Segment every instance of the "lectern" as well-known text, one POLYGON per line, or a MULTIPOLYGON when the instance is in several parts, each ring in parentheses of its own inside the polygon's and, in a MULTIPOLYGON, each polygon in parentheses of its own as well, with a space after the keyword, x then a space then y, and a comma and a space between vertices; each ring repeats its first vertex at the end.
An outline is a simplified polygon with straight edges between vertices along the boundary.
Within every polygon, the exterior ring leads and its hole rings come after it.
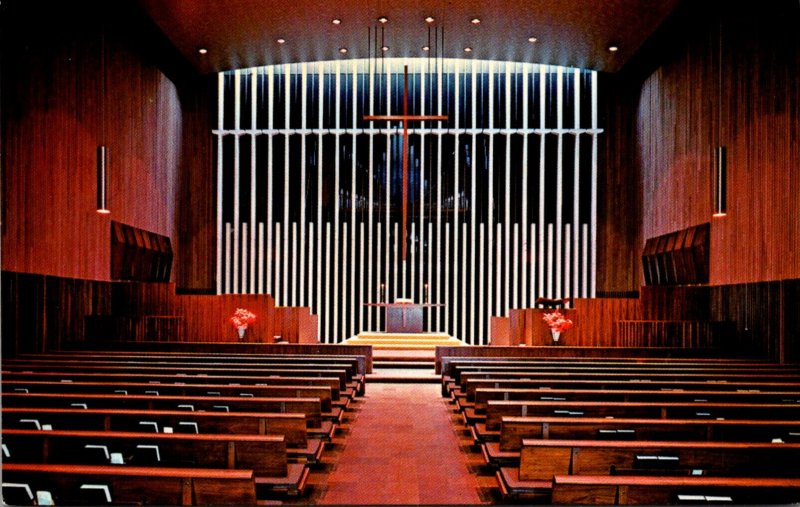
POLYGON ((390 333, 423 333, 423 308, 442 306, 444 304, 419 304, 399 301, 394 303, 366 303, 365 306, 384 307, 386 312, 386 327, 385 332, 390 333))

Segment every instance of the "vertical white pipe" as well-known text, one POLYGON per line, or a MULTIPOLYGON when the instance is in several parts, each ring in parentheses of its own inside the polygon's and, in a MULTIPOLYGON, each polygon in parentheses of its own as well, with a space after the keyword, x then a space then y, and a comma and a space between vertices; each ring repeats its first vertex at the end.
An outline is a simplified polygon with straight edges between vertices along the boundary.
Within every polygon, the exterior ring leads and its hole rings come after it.
POLYGON ((498 317, 503 315, 501 293, 501 289, 503 285, 502 272, 502 266, 500 261, 502 253, 503 244, 503 232, 504 224, 498 223, 496 226, 496 257, 498 260, 495 273, 495 313, 498 317))
POLYGON ((391 288, 391 295, 390 301, 396 300, 399 295, 398 290, 399 292, 400 287, 398 280, 399 262, 396 260, 399 259, 399 247, 402 240, 399 234, 399 226, 398 222, 393 222, 393 229, 394 238, 393 243, 393 253, 395 261, 393 264, 393 280, 391 288))
POLYGON ((267 220, 265 227, 267 234, 267 247, 266 251, 267 255, 266 268, 267 268, 266 283, 266 291, 277 299, 278 295, 277 291, 273 285, 273 263, 278 258, 273 258, 274 247, 273 236, 274 221, 273 214, 273 199, 275 194, 273 186, 273 169, 274 121, 275 112, 274 109, 274 89, 275 85, 274 76, 274 66, 268 66, 267 75, 268 128, 269 132, 267 140, 268 142, 267 173, 267 220))
POLYGON ((547 270, 548 274, 547 281, 547 289, 546 296, 549 298, 553 298, 553 275, 552 277, 554 259, 553 258, 553 224, 548 222, 547 227, 547 270))
POLYGON ((478 343, 484 345, 488 342, 485 338, 484 331, 487 327, 487 323, 490 319, 487 313, 485 290, 485 272, 484 268, 485 242, 485 223, 479 223, 479 258, 478 263, 479 269, 478 278, 478 320, 479 324, 478 343))
POLYGON ((530 243, 531 243, 529 252, 530 258, 530 289, 531 293, 529 303, 530 307, 534 307, 537 283, 537 268, 540 258, 537 254, 537 249, 535 243, 537 228, 537 224, 533 222, 530 226, 530 243))
POLYGON ((495 71, 494 62, 490 61, 488 69, 488 110, 489 142, 488 167, 487 171, 488 179, 488 187, 487 234, 488 246, 487 250, 488 258, 487 262, 488 284, 488 296, 487 308, 489 317, 493 316, 496 312, 494 305, 495 297, 494 290, 494 238, 495 228, 494 207, 495 203, 494 194, 494 135, 491 131, 494 127, 494 87, 495 71))
POLYGON ((546 127, 546 94, 547 66, 541 65, 539 75, 540 79, 539 86, 539 108, 540 129, 539 138, 540 142, 539 165, 539 218, 537 223, 539 231, 539 236, 538 255, 540 260, 538 264, 538 296, 544 296, 544 284, 545 278, 544 274, 545 240, 544 236, 546 231, 545 214, 545 200, 546 196, 545 187, 545 176, 546 168, 545 161, 546 137, 544 131, 546 127))
POLYGON ((257 268, 258 286, 257 288, 258 294, 264 294, 264 260, 265 262, 264 253, 264 238, 264 222, 258 222, 258 251, 257 268))
MULTIPOLYGON (((369 126, 370 133, 368 137, 369 141, 368 180, 368 193, 367 228, 368 232, 367 247, 367 282, 368 292, 373 295, 366 299, 371 302, 378 302, 378 281, 381 276, 373 277, 373 244, 380 245, 376 241, 374 234, 374 166, 374 139, 376 135, 373 131, 374 126, 374 122, 370 121, 369 126)), ((369 109, 369 114, 374 115, 375 87, 375 70, 373 65, 369 65, 369 87, 368 91, 369 109)), ((367 311, 367 329, 373 330, 378 329, 378 321, 374 328, 372 324, 372 318, 374 311, 374 307, 370 307, 367 311)))
MULTIPOLYGON (((510 277, 511 244, 510 235, 512 227, 511 212, 511 140, 510 130, 511 128, 511 62, 505 62, 505 126, 506 130, 505 139, 505 173, 504 220, 504 249, 505 253, 504 260, 504 276, 507 281, 510 277)), ((504 284, 504 293, 503 316, 507 316, 510 303, 509 291, 512 284, 516 291, 516 281, 504 284)))
MULTIPOLYGON (((425 171, 428 169, 425 163, 425 137, 428 125, 423 120, 419 130, 420 148, 419 194, 418 198, 419 208, 419 229, 418 280, 417 284, 421 293, 425 282, 424 257, 426 241, 425 228, 425 171)), ((419 69, 420 83, 419 99, 420 107, 420 114, 425 116, 425 72, 419 69)), ((421 303, 426 302, 421 299, 421 303)))
MULTIPOLYGON (((364 330, 364 317, 365 309, 364 305, 365 301, 365 277, 359 275, 359 295, 358 312, 359 318, 357 332, 358 334, 364 330)), ((360 252, 360 272, 364 273, 365 259, 364 239, 365 237, 365 224, 362 220, 359 224, 360 252)), ((355 277, 355 272, 350 275, 355 277)))
MULTIPOLYGON (((331 287, 331 268, 329 260, 331 259, 331 224, 329 220, 325 224, 326 228, 325 241, 325 263, 327 267, 325 271, 325 287, 331 287)), ((331 305, 331 300, 337 298, 329 297, 325 297, 325 330, 324 343, 331 343, 332 339, 331 326, 332 322, 331 305)))
POLYGON ((461 319, 460 338, 470 343, 474 343, 474 337, 472 333, 468 333, 467 328, 467 313, 473 314, 467 307, 466 281, 467 267, 467 224, 465 223, 461 223, 462 230, 461 259, 461 313, 461 319))
POLYGON ((300 277, 299 281, 300 289, 299 301, 301 306, 310 305, 305 294, 305 287, 306 273, 310 278, 310 269, 311 263, 306 261, 306 245, 307 227, 308 219, 306 215, 307 211, 306 206, 306 183, 307 161, 307 136, 306 132, 307 128, 308 106, 308 67, 306 63, 301 63, 301 129, 303 133, 300 137, 301 148, 300 175, 300 214, 299 218, 300 222, 300 277))
MULTIPOLYGON (((332 337, 334 343, 350 337, 347 333, 348 319, 348 312, 344 311, 347 299, 346 297, 341 297, 335 292, 332 298, 334 302, 334 315, 341 315, 341 327, 335 329, 335 336, 332 337)), ((345 221, 342 225, 342 240, 341 244, 342 254, 342 258, 346 260, 348 253, 347 249, 348 241, 348 223, 345 221)), ((346 277, 347 267, 346 262, 343 268, 343 277, 346 277)), ((352 306, 351 304, 349 315, 352 319, 352 306)), ((347 286, 344 282, 342 289, 345 290, 347 286)), ((352 322, 351 318, 348 322, 352 322)))
POLYGON ((582 224, 582 272, 584 273, 581 294, 583 298, 590 297, 589 293, 589 277, 590 277, 588 261, 589 257, 589 224, 582 224))
MULTIPOLYGON (((376 279, 376 292, 377 296, 376 301, 380 303, 385 302, 382 296, 385 296, 385 279, 383 274, 380 269, 380 265, 378 265, 378 275, 376 279), (384 292, 379 288, 382 286, 384 287, 384 292)), ((377 250, 376 254, 378 259, 381 259, 382 245, 382 222, 377 222, 376 240, 377 250)), ((381 316, 382 312, 379 308, 376 312, 376 326, 378 330, 383 329, 381 316)), ((388 257, 388 250, 387 255, 388 257)))
POLYGON ((574 74, 574 102, 575 106, 574 111, 575 143, 574 165, 573 174, 573 201, 572 240, 573 263, 572 272, 572 294, 577 295, 578 282, 579 278, 579 257, 578 253, 579 243, 580 219, 580 145, 581 137, 579 132, 580 126, 580 112, 581 73, 580 69, 575 69, 574 74))
POLYGON ((250 185, 250 259, 249 274, 250 286, 249 293, 256 293, 256 236, 257 228, 256 223, 257 177, 256 138, 255 131, 257 124, 257 69, 251 69, 250 79, 251 91, 251 129, 250 138, 251 142, 250 161, 251 170, 250 185))
POLYGON ((232 264, 231 260, 232 250, 231 246, 232 240, 232 227, 230 223, 226 221, 225 226, 225 293, 231 293, 231 268, 232 264))
POLYGON ((246 294, 248 285, 248 247, 247 243, 249 238, 248 233, 248 222, 243 222, 241 226, 241 239, 242 243, 241 248, 242 268, 241 277, 241 292, 246 294))
POLYGON ((598 135, 596 131, 598 127, 598 93, 597 72, 592 70, 592 128, 595 132, 592 136, 592 154, 591 199, 590 207, 591 213, 591 264, 589 273, 586 274, 590 279, 589 297, 595 298, 596 292, 597 247, 597 205, 598 151, 598 135))
MULTIPOLYGON (((427 251, 428 255, 428 263, 429 269, 427 275, 425 279, 428 285, 429 289, 429 294, 431 294, 431 271, 433 256, 433 246, 430 244, 427 251)), ((432 316, 431 307, 428 307, 427 318, 428 322, 428 326, 427 330, 430 331, 433 329, 432 322, 432 316)), ((428 225, 428 238, 433 238, 433 224, 430 220, 427 225, 428 225)), ((438 303, 438 300, 434 301, 428 301, 434 303, 438 303)))
MULTIPOLYGON (((514 308, 520 308, 518 299, 520 282, 519 281, 519 260, 520 256, 519 251, 519 223, 513 223, 513 245, 511 250, 513 253, 512 275, 510 278, 510 284, 513 288, 513 297, 511 307, 514 308)), ((507 311, 505 315, 509 315, 507 311)))
MULTIPOLYGON (((317 211, 316 228, 317 232, 316 253, 316 305, 320 314, 320 329, 322 330, 322 324, 323 320, 328 327, 329 317, 329 313, 322 314, 322 309, 323 293, 322 289, 323 273, 323 264, 330 261, 327 257, 323 259, 322 250, 323 246, 323 242, 327 240, 328 226, 323 237, 322 206, 323 200, 322 193, 323 179, 322 175, 323 167, 323 129, 324 107, 324 69, 322 64, 317 65, 318 73, 318 116, 317 169, 317 198, 316 203, 317 211)), ((328 329, 326 326, 324 335, 322 338, 327 341, 328 337, 328 329)), ((325 297, 326 301, 330 298, 325 297)))
MULTIPOLYGON (((386 128, 386 160, 385 183, 385 250, 387 254, 385 257, 384 269, 386 284, 386 294, 389 295, 393 289, 389 287, 389 282, 391 274, 390 263, 390 258, 391 220, 390 214, 391 204, 391 183, 392 161, 391 138, 391 128, 387 123, 386 128)), ((389 60, 385 62, 385 87, 387 109, 386 110, 387 115, 391 114, 391 65, 389 60)), ((394 260, 395 266, 399 261, 396 255, 394 260)))
POLYGON ((298 285, 298 226, 297 222, 292 222, 291 227, 291 253, 287 250, 284 256, 291 257, 291 278, 286 280, 291 282, 291 294, 292 306, 299 306, 297 301, 298 285))
MULTIPOLYGON (((451 281, 450 272, 450 243, 451 239, 450 230, 450 223, 445 221, 445 237, 444 241, 445 245, 444 278, 445 279, 444 296, 446 304, 450 307, 454 304, 450 299, 450 279, 451 281)), ((444 332, 450 334, 450 320, 449 315, 445 318, 444 327, 444 332)), ((448 313, 452 315, 453 309, 450 308, 448 313)))
POLYGON ((239 285, 241 277, 240 266, 240 245, 239 241, 240 237, 240 140, 241 118, 241 70, 236 70, 234 74, 234 128, 235 132, 234 137, 234 162, 233 229, 233 293, 239 293, 239 285))
POLYGON ((522 236, 522 274, 521 278, 522 288, 522 299, 520 307, 525 308, 529 307, 529 301, 528 297, 533 288, 530 286, 528 276, 528 268, 530 253, 530 249, 527 232, 529 227, 528 208, 528 174, 529 170, 528 165, 528 145, 529 135, 527 131, 529 123, 528 119, 529 111, 528 96, 529 98, 529 65, 523 65, 521 70, 522 86, 522 126, 523 130, 522 159, 521 157, 522 171, 521 230, 522 236))
MULTIPOLYGON (((275 281, 275 302, 276 306, 286 306, 286 301, 282 291, 281 292, 282 283, 284 282, 282 270, 276 268, 280 268, 280 263, 276 266, 275 281)), ((276 223, 275 226, 276 248, 276 259, 280 259, 282 258, 281 227, 281 223, 276 223)))
MULTIPOLYGON (((411 227, 410 236, 412 239, 409 250, 410 260, 410 278, 412 282, 415 280, 416 272, 415 267, 416 269, 416 250, 415 252, 416 244, 416 222, 411 221, 411 227)), ((415 290, 415 284, 411 282, 410 298, 415 301, 417 301, 415 298, 416 291, 415 290)), ((421 299, 418 301, 421 302, 421 299)), ((420 288, 421 291, 421 285, 420 288)))
POLYGON ((335 65, 334 89, 335 103, 334 167, 334 192, 332 199, 334 206, 334 216, 333 227, 334 231, 333 252, 333 292, 329 292, 329 298, 334 300, 333 327, 333 335, 328 337, 334 343, 338 341, 340 336, 338 302, 341 298, 339 287, 339 277, 341 240, 340 235, 340 207, 341 203, 340 180, 341 176, 340 159, 341 93, 341 61, 336 60, 335 65))
POLYGON ((562 242, 563 204, 563 120, 563 71, 564 67, 557 66, 557 84, 556 88, 557 104, 557 126, 558 132, 557 139, 556 190, 555 257, 555 297, 562 297, 562 242))
MULTIPOLYGON (((436 181, 437 192, 436 203, 436 247, 437 251, 436 258, 436 296, 437 302, 450 303, 447 299, 442 300, 442 274, 443 268, 441 256, 442 247, 444 240, 442 233, 442 188, 443 184, 442 175, 442 153, 443 147, 442 130, 437 128, 437 146, 438 144, 436 167, 437 174, 436 181)), ((442 115, 443 101, 443 67, 439 61, 437 67, 437 101, 438 115, 442 115)), ((437 331, 446 331, 446 328, 442 326, 442 307, 437 307, 436 310, 437 331)), ((445 313, 450 312, 447 309, 445 313)))
POLYGON ((216 219, 217 242, 216 255, 217 262, 216 275, 216 293, 221 294, 223 290, 223 283, 225 286, 225 292, 228 292, 227 284, 229 283, 229 277, 227 273, 223 281, 223 266, 227 267, 227 263, 229 259, 227 254, 223 260, 223 237, 226 237, 223 228, 223 147, 224 109, 224 89, 225 75, 222 73, 218 73, 218 117, 217 126, 218 130, 217 135, 217 180, 216 185, 217 191, 216 204, 217 202, 216 219))
MULTIPOLYGON (((356 169, 357 165, 357 134, 358 76, 356 60, 352 60, 351 69, 352 88, 351 101, 351 107, 352 111, 350 132, 352 144, 351 157, 351 173, 350 196, 351 215, 350 220, 350 271, 348 276, 350 280, 350 317, 351 327, 349 335, 354 337, 355 333, 354 327, 356 323, 355 312, 361 313, 361 305, 356 306, 356 244, 357 231, 356 226, 356 218, 357 198, 358 194, 356 169)), ((363 258, 363 249, 361 253, 360 273, 364 273, 363 258)))
MULTIPOLYGON (((454 121, 455 131, 453 135, 454 140, 453 191, 453 258, 458 260, 459 254, 459 248, 460 216, 459 212, 460 206, 460 182, 459 153, 460 149, 459 136, 458 132, 460 127, 460 60, 454 60, 454 102, 455 106, 454 117, 454 121)), ((453 334, 458 332, 459 315, 460 311, 457 296, 462 290, 459 283, 459 264, 454 261, 452 278, 453 284, 453 292, 454 296, 451 310, 453 322, 453 334)), ((460 255, 465 255, 464 251, 460 255)))
MULTIPOLYGON (((308 243, 310 247, 308 261, 310 266, 316 265, 314 255, 314 246, 316 241, 315 234, 316 224, 312 222, 313 223, 309 223, 308 238, 308 243)), ((311 312, 319 316, 321 312, 321 308, 316 305, 316 299, 314 298, 313 283, 314 277, 313 272, 309 271, 308 283, 309 305, 312 309, 311 312)), ((320 341, 321 329, 320 324, 317 327, 317 340, 320 341)))
POLYGON ((571 243, 569 240, 571 237, 571 224, 568 223, 564 225, 565 228, 564 235, 567 239, 564 243, 564 289, 560 297, 569 298, 573 296, 571 281, 571 243))
MULTIPOLYGON (((477 131, 477 64, 473 61, 471 65, 471 119, 472 135, 470 181, 470 249, 470 270, 470 315, 471 343, 483 344, 476 333, 475 323, 476 312, 474 311, 480 303, 480 300, 476 300, 476 235, 477 213, 477 144, 478 140, 477 131)), ((482 322, 479 317, 478 322, 482 322)))

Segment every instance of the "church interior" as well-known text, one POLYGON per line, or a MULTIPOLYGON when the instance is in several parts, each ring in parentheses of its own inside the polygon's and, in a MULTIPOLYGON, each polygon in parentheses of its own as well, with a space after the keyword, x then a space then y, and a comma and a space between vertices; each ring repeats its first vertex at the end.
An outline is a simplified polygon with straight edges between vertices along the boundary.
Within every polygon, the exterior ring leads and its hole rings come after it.
POLYGON ((9 505, 461 505, 558 504, 622 505, 788 504, 800 502, 800 83, 800 4, 795 0, 765 2, 478 0, 323 2, 316 0, 117 0, 4 0, 0 5, 0 197, 2 316, 2 499, 9 505))

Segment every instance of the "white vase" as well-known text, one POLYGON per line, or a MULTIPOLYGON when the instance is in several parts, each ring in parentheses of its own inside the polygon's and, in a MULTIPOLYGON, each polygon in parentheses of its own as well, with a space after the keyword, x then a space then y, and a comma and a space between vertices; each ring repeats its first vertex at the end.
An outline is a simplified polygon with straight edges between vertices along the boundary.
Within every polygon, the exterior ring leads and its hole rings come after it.
POLYGON ((237 326, 237 331, 239 339, 239 340, 243 340, 245 335, 246 327, 244 326, 239 326, 238 328, 237 326))
POLYGON ((551 329, 551 333, 554 343, 558 343, 560 336, 561 332, 554 330, 556 329, 551 329))

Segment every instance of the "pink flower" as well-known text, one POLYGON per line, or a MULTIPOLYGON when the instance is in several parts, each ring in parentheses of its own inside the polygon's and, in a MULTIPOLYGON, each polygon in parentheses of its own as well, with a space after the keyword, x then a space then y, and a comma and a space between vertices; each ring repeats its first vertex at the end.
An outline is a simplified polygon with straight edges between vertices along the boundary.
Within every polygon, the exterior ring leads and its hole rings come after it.
POLYGON ((249 324, 253 323, 256 319, 256 315, 248 310, 239 307, 229 319, 233 326, 237 328, 241 327, 246 329, 249 324))
POLYGON ((573 326, 573 322, 562 314, 558 309, 549 313, 544 313, 542 318, 551 330, 554 330, 558 332, 564 332, 573 326))

